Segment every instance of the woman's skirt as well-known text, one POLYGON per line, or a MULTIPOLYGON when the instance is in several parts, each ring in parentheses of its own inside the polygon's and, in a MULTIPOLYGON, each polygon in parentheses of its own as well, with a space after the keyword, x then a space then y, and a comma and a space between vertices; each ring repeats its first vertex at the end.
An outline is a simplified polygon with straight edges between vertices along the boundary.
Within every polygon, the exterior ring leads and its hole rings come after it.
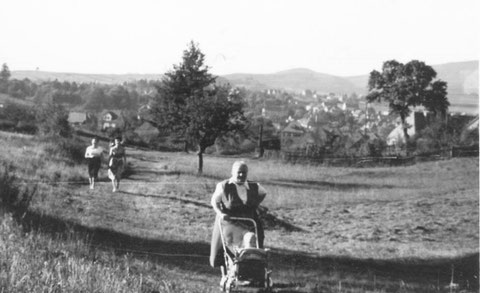
POLYGON ((123 172, 124 170, 124 163, 123 158, 118 158, 112 157, 109 163, 108 176, 110 180, 120 180, 123 172))

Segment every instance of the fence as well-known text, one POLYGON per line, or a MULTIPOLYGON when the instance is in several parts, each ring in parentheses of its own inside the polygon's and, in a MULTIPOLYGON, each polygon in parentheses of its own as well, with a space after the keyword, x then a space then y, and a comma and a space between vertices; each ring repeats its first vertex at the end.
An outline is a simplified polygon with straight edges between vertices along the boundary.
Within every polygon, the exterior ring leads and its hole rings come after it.
POLYGON ((407 156, 405 150, 397 155, 393 155, 374 157, 338 157, 332 156, 326 153, 322 154, 310 155, 304 149, 289 151, 283 150, 266 150, 264 154, 265 159, 279 160, 287 163, 300 164, 309 164, 329 166, 358 167, 378 167, 405 166, 412 165, 418 162, 441 160, 445 160, 454 157, 472 157, 479 156, 478 144, 477 146, 443 148, 420 154, 407 156))
POLYGON ((478 157, 479 155, 479 146, 477 145, 472 145, 474 146, 458 147, 452 147, 451 154, 452 157, 478 157))
POLYGON ((415 157, 412 156, 408 157, 397 157, 393 156, 385 157, 326 157, 328 156, 320 157, 316 156, 316 157, 306 155, 302 152, 296 151, 275 151, 267 150, 264 154, 264 158, 267 159, 279 160, 287 163, 298 164, 309 164, 329 166, 359 167, 388 166, 403 166, 415 164, 415 157))

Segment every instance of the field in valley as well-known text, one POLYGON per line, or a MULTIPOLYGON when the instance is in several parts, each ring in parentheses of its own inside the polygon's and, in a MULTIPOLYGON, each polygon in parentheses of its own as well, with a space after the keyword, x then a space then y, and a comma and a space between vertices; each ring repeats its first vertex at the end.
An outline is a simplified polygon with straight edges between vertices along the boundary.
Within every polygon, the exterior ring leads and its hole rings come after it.
MULTIPOLYGON (((266 226, 265 246, 271 248, 270 263, 277 292, 447 292, 451 290, 478 291, 479 224, 478 205, 479 179, 478 158, 464 158, 422 163, 413 166, 392 168, 331 168, 315 166, 291 165, 245 157, 249 167, 249 179, 260 182, 269 193, 263 204, 263 216, 266 226)), ((88 189, 85 164, 73 164, 48 151, 49 147, 32 137, 0 133, 3 152, 0 156, 22 183, 28 186, 37 185, 37 192, 31 207, 32 213, 27 216, 42 227, 39 232, 15 236, 22 237, 26 247, 44 247, 47 260, 64 261, 72 267, 84 266, 101 259, 102 274, 125 281, 124 292, 218 292, 219 272, 208 266, 209 241, 214 216, 209 202, 216 183, 229 176, 231 164, 239 158, 206 156, 203 176, 195 175, 197 161, 194 153, 165 153, 129 148, 127 152, 129 169, 118 193, 113 193, 104 167, 101 172, 101 180, 94 191, 88 189), (57 252, 53 258, 49 250, 57 252)), ((84 282, 94 287, 98 285, 95 274, 83 280, 79 272, 77 284, 84 282)), ((97 291, 121 292, 113 287, 97 291)), ((28 258, 23 272, 29 271, 28 258)))

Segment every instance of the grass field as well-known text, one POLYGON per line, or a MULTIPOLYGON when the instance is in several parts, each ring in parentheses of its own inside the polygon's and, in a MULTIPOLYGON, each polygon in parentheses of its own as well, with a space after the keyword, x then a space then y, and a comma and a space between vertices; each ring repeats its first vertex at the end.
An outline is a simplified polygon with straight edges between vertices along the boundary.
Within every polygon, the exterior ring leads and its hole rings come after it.
MULTIPOLYGON (((52 146, 39 141, 34 137, 0 133, 1 159, 25 186, 38 185, 38 191, 27 217, 33 225, 42 227, 26 234, 5 217, 2 222, 0 254, 4 256, 5 273, 0 273, 0 287, 12 291, 28 291, 33 288, 41 292, 218 292, 219 272, 208 267, 209 240, 214 216, 208 202, 216 183, 229 176, 231 164, 238 158, 206 156, 203 176, 196 176, 196 154, 164 153, 127 148, 129 169, 118 193, 113 193, 104 168, 97 189, 89 191, 85 164, 76 164, 51 151, 52 146), (38 277, 32 277, 32 272, 41 272, 38 277)), ((447 292, 451 291, 478 292, 478 261, 479 239, 478 196, 479 179, 478 158, 466 158, 423 163, 407 167, 354 169, 282 164, 277 162, 246 158, 250 170, 248 179, 260 182, 269 193, 265 201, 266 247, 271 248, 270 261, 277 292, 447 292), (459 285, 447 287, 451 282, 459 285)))

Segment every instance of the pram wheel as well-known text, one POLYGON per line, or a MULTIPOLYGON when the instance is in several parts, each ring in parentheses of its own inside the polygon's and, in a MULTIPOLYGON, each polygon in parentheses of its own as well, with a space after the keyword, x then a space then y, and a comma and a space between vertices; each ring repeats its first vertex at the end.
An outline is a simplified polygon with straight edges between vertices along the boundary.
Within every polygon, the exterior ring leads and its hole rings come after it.
POLYGON ((233 282, 229 281, 227 281, 226 283, 225 281, 224 292, 229 293, 232 291, 233 287, 233 282))
POLYGON ((220 289, 222 292, 226 292, 226 285, 227 281, 226 283, 227 280, 223 278, 222 279, 220 283, 220 289))

